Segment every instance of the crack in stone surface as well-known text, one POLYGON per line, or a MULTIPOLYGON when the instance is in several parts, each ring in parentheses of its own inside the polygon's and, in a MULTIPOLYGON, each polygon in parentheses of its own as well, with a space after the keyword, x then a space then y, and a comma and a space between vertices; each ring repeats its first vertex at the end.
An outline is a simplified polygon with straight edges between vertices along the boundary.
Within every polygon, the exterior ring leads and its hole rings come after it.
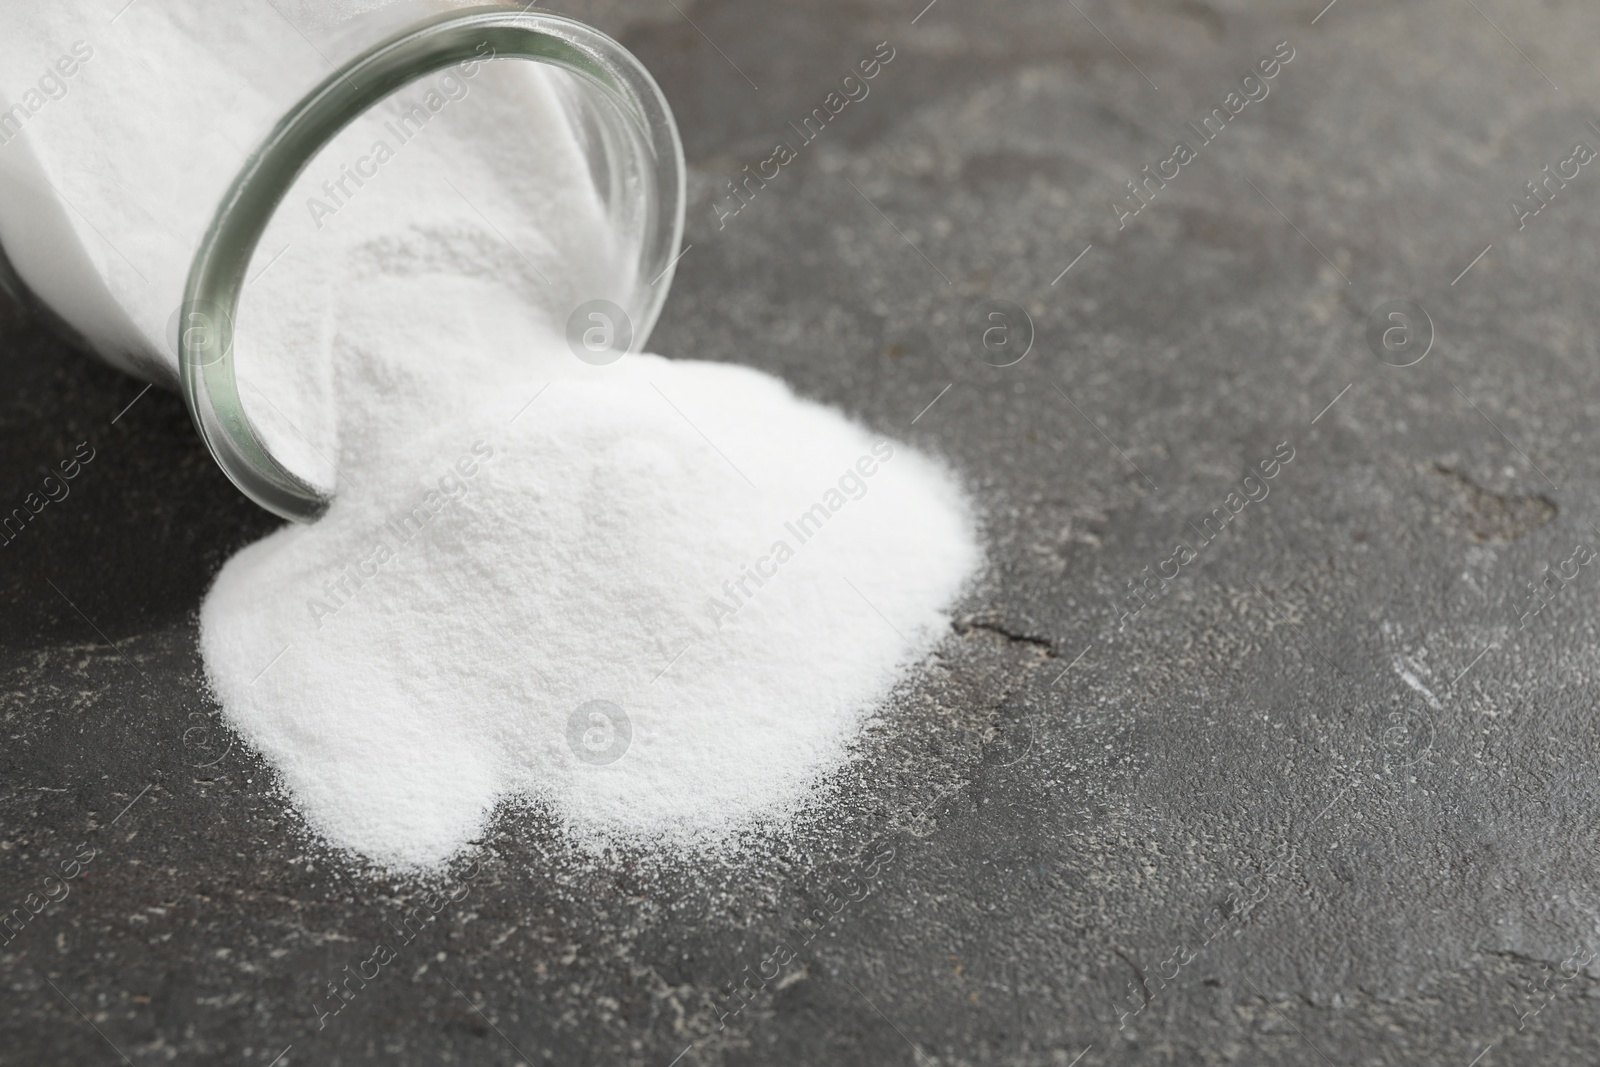
POLYGON ((952 626, 956 633, 966 636, 976 629, 993 633, 1013 642, 1031 645, 1042 650, 1046 658, 1055 658, 1054 643, 1051 639, 1016 631, 999 622, 969 617, 953 621, 952 626))
POLYGON ((1474 540, 1489 543, 1511 543, 1556 519, 1559 509, 1553 500, 1539 492, 1521 494, 1497 493, 1480 485, 1467 475, 1445 464, 1435 462, 1432 471, 1450 480, 1457 506, 1453 518, 1462 525, 1474 540))

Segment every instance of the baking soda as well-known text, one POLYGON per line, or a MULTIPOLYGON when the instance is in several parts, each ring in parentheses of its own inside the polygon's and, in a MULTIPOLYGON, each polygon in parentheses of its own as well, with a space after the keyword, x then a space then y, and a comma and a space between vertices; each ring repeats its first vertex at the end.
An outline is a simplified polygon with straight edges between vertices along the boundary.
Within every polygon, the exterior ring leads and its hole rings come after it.
POLYGON ((674 849, 718 848, 744 829, 782 825, 847 758, 852 738, 906 670, 949 629, 944 614, 978 561, 970 518, 951 474, 925 456, 871 434, 830 409, 796 398, 779 380, 743 367, 630 356, 605 374, 521 383, 363 464, 317 525, 284 527, 227 563, 202 609, 202 653, 227 717, 273 762, 306 821, 330 842, 388 866, 436 865, 479 836, 499 800, 518 796, 539 805, 583 842, 674 849))
MULTIPOLYGON (((346 130, 308 166, 261 241, 238 317, 237 365, 243 402, 276 455, 336 496, 317 524, 285 526, 224 565, 201 610, 200 651, 224 716, 276 769, 289 802, 328 843, 388 868, 434 868, 471 846, 505 802, 538 807, 587 848, 618 844, 677 852, 724 848, 749 830, 783 828, 845 764, 863 724, 948 630, 947 612, 981 563, 970 504, 945 466, 745 367, 630 354, 605 367, 579 361, 561 333, 572 307, 631 288, 631 250, 611 230, 577 140, 559 105, 563 76, 523 63, 482 61, 412 84, 346 130), (406 124, 430 91, 443 103, 406 124)), ((137 4, 117 19, 91 2, 42 5, 0 51, 28 78, 81 35, 76 26, 106 23, 66 95, 29 117, 18 141, 0 147, 0 179, 16 189, 33 166, 60 183, 41 254, 17 208, 0 202, 0 239, 47 298, 89 278, 67 305, 91 339, 162 381, 176 369, 162 338, 198 235, 248 146, 229 143, 235 117, 271 112, 274 64, 317 65, 271 5, 137 4), (54 42, 23 63, 23 40, 54 42)))

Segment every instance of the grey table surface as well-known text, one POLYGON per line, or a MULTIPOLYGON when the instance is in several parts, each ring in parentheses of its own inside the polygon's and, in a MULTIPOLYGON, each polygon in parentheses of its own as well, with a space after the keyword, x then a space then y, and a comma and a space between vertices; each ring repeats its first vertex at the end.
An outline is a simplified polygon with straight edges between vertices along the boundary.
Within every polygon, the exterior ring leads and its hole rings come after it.
POLYGON ((223 559, 274 526, 214 469, 180 403, 72 352, 17 306, 0 307, 0 502, 9 510, 82 441, 96 458, 0 556, 0 910, 28 909, 0 949, 0 1064, 374 1064, 1422 1064, 1455 1067, 1600 1061, 1600 894, 1596 878, 1600 576, 1572 560, 1598 541, 1594 304, 1600 172, 1569 161, 1578 142, 1600 147, 1600 12, 1577 0, 1364 2, 840 0, 784 5, 649 0, 565 8, 621 38, 656 74, 678 114, 692 173, 685 254, 653 348, 758 366, 894 435, 949 457, 983 505, 992 566, 939 651, 885 710, 850 768, 802 827, 731 862, 589 862, 565 849, 535 811, 507 814, 444 889, 356 870, 319 849, 202 689, 195 609, 223 559), (882 41, 895 57, 824 132, 732 218, 725 183, 762 159, 882 41), (1020 364, 988 366, 968 320, 987 299, 1025 308, 1035 341, 1020 364), (422 900, 441 906, 396 959, 328 1016, 328 993, 422 900), (1210 542, 1195 527, 1284 442, 1295 458, 1210 542), (1275 48, 1294 55, 1209 144, 1192 131, 1275 48), (1398 320, 1417 363, 1367 343, 1375 308, 1410 299, 1432 320, 1398 320), (1579 572, 1540 611, 1528 588, 1547 568, 1579 572), (1177 175, 1129 200, 1145 165, 1177 175), (1127 599, 1131 582, 1174 569, 1143 601, 1127 599), (49 876, 79 860, 64 900, 49 876), (1182 139, 1196 158, 1164 165, 1182 139))

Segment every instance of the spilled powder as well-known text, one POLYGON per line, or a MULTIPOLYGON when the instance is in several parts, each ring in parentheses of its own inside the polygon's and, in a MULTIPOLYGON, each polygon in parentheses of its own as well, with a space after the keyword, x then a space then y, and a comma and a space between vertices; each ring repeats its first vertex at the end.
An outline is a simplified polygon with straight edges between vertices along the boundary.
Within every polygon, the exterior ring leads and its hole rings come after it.
MULTIPOLYGON (((527 63, 482 62, 423 79, 350 126, 309 165, 260 243, 238 319, 236 362, 244 405, 272 450, 309 481, 337 490, 332 507, 315 526, 286 526, 230 559, 201 607, 201 653, 224 716, 276 769, 289 802, 328 843, 388 868, 432 868, 472 846, 503 802, 540 808, 587 848, 616 843, 675 851, 719 848, 751 828, 783 828, 845 764, 861 727, 949 627, 946 613, 981 562, 971 511, 957 480, 938 462, 794 394, 778 379, 744 367, 635 355, 595 368, 575 358, 561 333, 572 307, 632 290, 634 248, 613 231, 561 99, 571 85, 527 63), (442 102, 403 143, 389 126, 432 93, 442 102), (370 175, 361 185, 336 185, 347 167, 370 175)), ((107 357, 170 386, 177 374, 168 331, 199 234, 255 137, 282 112, 284 84, 313 84, 326 65, 303 35, 318 6, 67 0, 9 13, 0 94, 15 100, 92 26, 67 90, 29 114, 20 135, 0 147, 0 237, 23 276, 107 357)))
POLYGON ((740 367, 632 356, 602 376, 555 380, 511 423, 524 398, 505 396, 348 472, 351 483, 316 526, 284 528, 229 561, 202 609, 202 652, 228 718, 275 764, 306 821, 332 843, 393 867, 439 864, 480 834, 500 798, 527 797, 586 843, 621 842, 674 849, 715 847, 742 829, 783 823, 846 758, 851 740, 900 675, 948 629, 943 613, 979 560, 969 517, 952 477, 924 455, 874 436, 827 408, 798 399, 777 379, 740 367), (626 728, 601 713, 574 714, 600 700, 626 715, 626 728))
POLYGON ((364 152, 362 132, 348 131, 311 166, 257 251, 257 282, 240 312, 240 372, 253 417, 274 420, 276 446, 338 494, 316 525, 286 527, 228 562, 202 608, 202 655, 227 719, 277 767, 294 806, 325 840, 389 868, 438 866, 480 838, 502 800, 539 808, 586 848, 616 843, 675 852, 721 848, 754 827, 783 828, 848 760, 852 741, 898 681, 949 630, 946 612, 981 561, 968 502, 943 465, 794 394, 780 380, 744 367, 630 355, 600 367, 577 359, 561 332, 568 310, 618 276, 621 254, 553 97, 559 87, 527 64, 485 64, 449 106, 319 227, 301 210, 337 165, 364 152), (508 107, 542 147, 536 160, 484 156, 508 107), (294 382, 318 381, 297 398, 294 382))

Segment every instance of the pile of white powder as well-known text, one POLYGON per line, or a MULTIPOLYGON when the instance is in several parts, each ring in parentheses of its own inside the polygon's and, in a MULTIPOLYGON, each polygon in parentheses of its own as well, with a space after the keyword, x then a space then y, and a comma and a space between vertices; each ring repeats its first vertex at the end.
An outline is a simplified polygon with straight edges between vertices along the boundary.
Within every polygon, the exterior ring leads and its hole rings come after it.
MULTIPOLYGON (((498 62, 409 87, 339 138, 306 172, 261 244, 239 320, 239 371, 244 399, 275 451, 337 495, 321 522, 283 528, 229 560, 201 609, 201 652, 226 719, 273 764, 293 805, 327 842, 392 868, 432 867, 480 836, 500 802, 517 798, 546 810, 583 843, 713 849, 749 828, 783 825, 848 758, 852 740, 899 679, 948 631, 947 611, 981 562, 971 512, 957 481, 937 462, 792 394, 780 380, 743 367, 634 355, 597 368, 575 358, 561 333, 573 306, 625 287, 627 251, 610 231, 549 77, 527 64, 498 62), (388 124, 433 88, 444 101, 422 131, 371 163, 388 124), (360 187, 337 177, 366 158, 360 187)), ((42 170, 86 195, 73 250, 103 281, 82 307, 154 330, 160 309, 98 242, 110 235, 150 278, 182 277, 185 237, 207 213, 161 193, 162 149, 128 135, 142 122, 186 130, 199 122, 176 79, 249 95, 224 67, 237 49, 284 47, 256 16, 206 16, 197 2, 133 6, 107 32, 70 93, 29 120, 27 147, 42 170), (138 51, 189 57, 131 102, 88 75, 134 62, 138 51), (87 187, 144 167, 148 175, 103 203, 87 187), (139 239, 150 227, 122 202, 173 223, 167 238, 139 239)), ((59 4, 57 32, 90 7, 59 4)))

